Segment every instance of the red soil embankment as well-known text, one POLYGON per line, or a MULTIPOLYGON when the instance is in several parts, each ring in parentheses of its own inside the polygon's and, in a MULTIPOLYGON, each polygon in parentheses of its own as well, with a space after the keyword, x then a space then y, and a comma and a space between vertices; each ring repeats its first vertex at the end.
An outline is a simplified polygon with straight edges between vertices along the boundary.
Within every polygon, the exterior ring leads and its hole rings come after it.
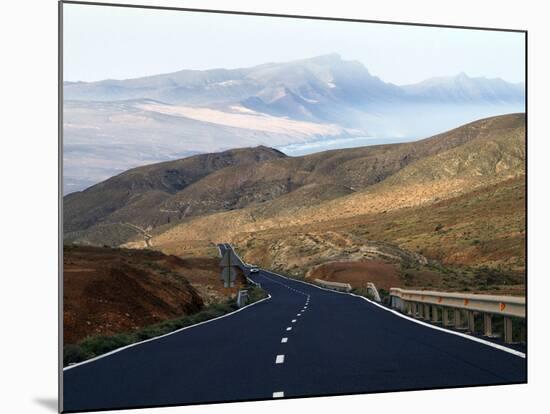
POLYGON ((239 280, 236 288, 224 289, 219 274, 218 260, 210 258, 184 259, 154 251, 89 247, 66 247, 64 251, 64 343, 76 343, 88 336, 101 335, 109 335, 133 330, 165 320, 179 317, 197 312, 206 304, 218 300, 224 300, 230 295, 234 294, 243 282, 239 280))
POLYGON ((345 283, 349 283, 354 288, 366 288, 367 282, 372 282, 378 289, 382 288, 387 290, 392 287, 400 287, 402 283, 399 277, 396 265, 382 262, 380 261, 366 260, 364 261, 342 262, 332 262, 323 264, 313 269, 308 273, 307 278, 345 283))

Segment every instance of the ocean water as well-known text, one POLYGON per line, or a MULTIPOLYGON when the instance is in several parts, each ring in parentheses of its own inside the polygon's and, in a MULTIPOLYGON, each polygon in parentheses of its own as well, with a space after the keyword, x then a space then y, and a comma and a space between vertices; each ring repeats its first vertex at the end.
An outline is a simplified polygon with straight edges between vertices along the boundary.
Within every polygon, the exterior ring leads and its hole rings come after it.
POLYGON ((518 104, 482 105, 440 105, 428 104, 406 105, 383 108, 376 113, 368 113, 362 118, 355 121, 364 123, 360 129, 365 131, 371 136, 347 137, 326 137, 304 142, 298 142, 279 146, 276 148, 290 156, 297 156, 334 149, 349 148, 414 141, 435 135, 483 118, 519 112, 524 112, 524 105, 518 104))
POLYGON ((418 138, 388 138, 366 137, 350 137, 346 138, 323 139, 302 143, 296 143, 277 147, 277 149, 290 156, 300 156, 329 150, 360 147, 384 144, 388 144, 415 141, 418 138))

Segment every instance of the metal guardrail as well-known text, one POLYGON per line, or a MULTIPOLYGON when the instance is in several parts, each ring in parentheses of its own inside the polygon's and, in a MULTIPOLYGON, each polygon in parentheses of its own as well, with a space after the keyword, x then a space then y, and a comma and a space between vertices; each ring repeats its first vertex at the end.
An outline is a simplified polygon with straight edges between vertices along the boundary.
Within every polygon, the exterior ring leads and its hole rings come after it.
POLYGON ((390 303, 391 307, 409 315, 436 323, 440 322, 445 326, 453 326, 458 329, 463 328, 462 317, 466 315, 466 327, 471 333, 475 332, 475 313, 483 313, 484 331, 485 336, 493 336, 492 323, 493 316, 502 316, 504 320, 504 340, 507 344, 512 342, 512 317, 525 318, 526 313, 525 298, 521 297, 446 292, 430 291, 408 290, 396 288, 390 288, 390 303), (452 309, 454 319, 450 321, 449 314, 452 309))
POLYGON ((330 289, 341 291, 350 292, 352 289, 351 285, 348 283, 333 282, 321 280, 322 279, 315 279, 315 282, 323 287, 330 289))
POLYGON ((376 287, 373 282, 368 282, 367 285, 367 290, 368 294, 372 297, 373 300, 379 303, 383 302, 382 301, 378 291, 376 287))
POLYGON ((240 308, 246 305, 249 301, 249 299, 248 290, 239 290, 237 298, 237 306, 240 308))
MULTIPOLYGON (((246 267, 244 263, 240 257, 234 252, 233 248, 229 244, 229 246, 223 254, 219 265, 222 269, 220 278, 224 281, 224 287, 228 288, 233 287, 237 276, 236 269, 240 269, 242 270, 246 267)), ((220 252, 221 255, 221 249, 220 252)))

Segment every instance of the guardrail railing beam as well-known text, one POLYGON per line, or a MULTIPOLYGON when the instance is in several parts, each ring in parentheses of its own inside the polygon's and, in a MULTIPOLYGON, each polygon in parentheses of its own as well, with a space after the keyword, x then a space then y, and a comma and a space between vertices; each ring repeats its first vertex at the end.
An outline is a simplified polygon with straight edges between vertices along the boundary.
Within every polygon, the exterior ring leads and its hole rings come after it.
POLYGON ((352 290, 352 286, 348 283, 333 282, 321 280, 322 279, 315 279, 314 281, 319 285, 326 288, 341 291, 349 292, 352 290))
POLYGON ((503 339, 505 343, 513 343, 513 327, 512 318, 525 318, 526 314, 525 297, 520 297, 463 293, 457 292, 446 292, 411 290, 396 288, 390 288, 390 303, 393 308, 409 314, 416 318, 437 323, 441 322, 443 326, 454 326, 455 329, 466 330, 472 333, 476 333, 476 315, 483 316, 483 332, 485 336, 494 336, 492 320, 494 316, 504 317, 504 326, 503 339))
POLYGON ((406 301, 411 301, 423 304, 436 305, 440 307, 459 308, 457 309, 469 310, 481 313, 490 313, 494 315, 499 315, 525 318, 525 298, 521 297, 494 295, 475 294, 455 292, 448 292, 426 291, 406 290, 398 288, 390 288, 390 296, 394 296, 406 301))

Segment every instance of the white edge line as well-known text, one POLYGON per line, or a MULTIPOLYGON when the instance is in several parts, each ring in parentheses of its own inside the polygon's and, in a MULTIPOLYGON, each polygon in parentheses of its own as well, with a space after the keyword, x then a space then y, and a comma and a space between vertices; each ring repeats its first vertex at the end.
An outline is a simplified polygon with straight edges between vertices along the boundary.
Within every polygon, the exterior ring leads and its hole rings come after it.
MULTIPOLYGON (((136 346, 172 335, 188 329, 196 327, 234 314, 256 304, 272 298, 272 297, 269 293, 267 297, 229 313, 192 325, 152 338, 124 346, 87 360, 74 364, 68 366, 63 368, 63 372, 89 363, 90 363, 117 353, 130 348, 136 346)), ((249 281, 257 286, 261 285, 248 277, 245 278, 249 281)), ((222 255, 220 245, 218 243, 216 246, 221 257, 222 255)), ((228 244, 232 248, 232 245, 228 244)))
POLYGON ((321 287, 311 283, 277 274, 267 270, 263 270, 267 273, 287 279, 306 284, 332 293, 348 295, 360 298, 376 306, 397 316, 426 327, 446 333, 454 335, 498 349, 522 358, 526 358, 526 354, 522 352, 473 336, 429 324, 403 314, 395 310, 387 308, 371 300, 362 296, 347 292, 341 292, 321 287))
POLYGON ((271 299, 271 295, 269 293, 267 297, 253 303, 247 305, 234 311, 193 325, 181 328, 177 330, 152 338, 143 341, 130 344, 95 357, 63 368, 63 372, 89 363, 90 363, 109 356, 127 349, 149 342, 160 339, 183 331, 189 329, 211 322, 233 315, 245 309, 260 303, 267 300, 271 299))
MULTIPOLYGON (((526 354, 522 352, 474 336, 436 326, 411 317, 395 310, 381 305, 365 297, 348 292, 343 292, 321 287, 311 283, 281 275, 268 270, 262 269, 265 272, 272 275, 281 277, 288 280, 297 282, 312 286, 321 290, 333 293, 348 295, 360 298, 376 306, 397 316, 426 327, 446 333, 454 335, 503 351, 522 358, 526 358, 526 354)), ((306 309, 307 305, 303 307, 306 309)), ((230 245, 232 249, 234 248, 230 245)))

